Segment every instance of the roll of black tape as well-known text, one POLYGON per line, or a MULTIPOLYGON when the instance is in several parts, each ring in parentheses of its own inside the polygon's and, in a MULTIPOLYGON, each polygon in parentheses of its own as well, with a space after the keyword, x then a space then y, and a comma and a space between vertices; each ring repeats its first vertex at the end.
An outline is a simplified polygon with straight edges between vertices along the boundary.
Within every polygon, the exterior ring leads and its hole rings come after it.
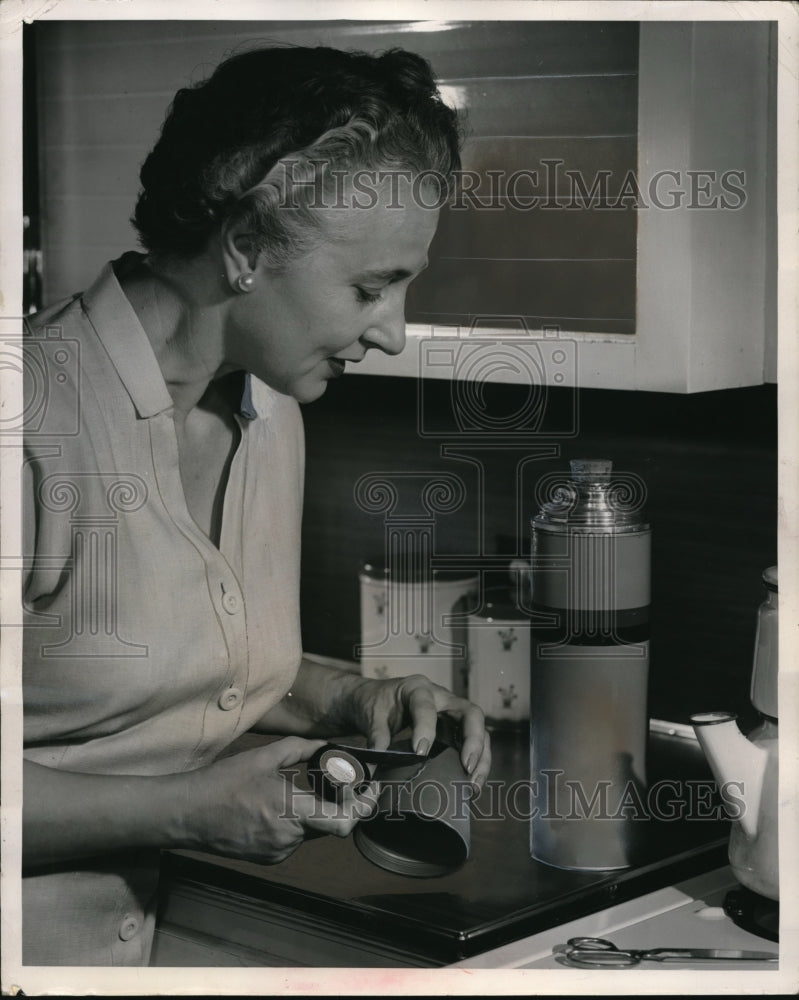
POLYGON ((341 747, 327 745, 320 748, 310 759, 308 765, 308 777, 314 793, 328 801, 340 802, 345 788, 357 788, 369 780, 365 767, 353 752, 341 747))

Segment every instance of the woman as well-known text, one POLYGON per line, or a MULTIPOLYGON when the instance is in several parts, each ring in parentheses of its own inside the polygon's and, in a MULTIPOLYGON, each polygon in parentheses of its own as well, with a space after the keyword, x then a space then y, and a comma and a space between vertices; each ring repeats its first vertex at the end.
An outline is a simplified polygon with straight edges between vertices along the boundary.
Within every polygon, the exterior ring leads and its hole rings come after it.
POLYGON ((147 255, 127 254, 107 268, 88 292, 35 318, 30 349, 48 349, 52 367, 44 416, 27 438, 24 684, 26 723, 24 810, 23 960, 27 964, 146 964, 151 946, 160 848, 192 848, 272 864, 287 858, 311 831, 345 835, 374 808, 374 790, 347 797, 341 810, 298 791, 290 795, 280 769, 309 758, 323 738, 358 730, 379 748, 407 724, 420 753, 432 743, 439 710, 463 721, 463 766, 477 789, 487 776, 491 753, 480 710, 421 677, 376 682, 302 660, 298 608, 303 449, 299 403, 316 399, 332 379, 374 347, 393 355, 404 347, 404 291, 425 264, 439 203, 459 162, 456 115, 441 102, 426 62, 397 50, 376 58, 326 49, 284 48, 246 52, 221 65, 207 82, 178 92, 156 146, 141 169, 142 188, 134 220, 147 255), (220 759, 220 753, 246 730, 289 736, 263 748, 220 759))

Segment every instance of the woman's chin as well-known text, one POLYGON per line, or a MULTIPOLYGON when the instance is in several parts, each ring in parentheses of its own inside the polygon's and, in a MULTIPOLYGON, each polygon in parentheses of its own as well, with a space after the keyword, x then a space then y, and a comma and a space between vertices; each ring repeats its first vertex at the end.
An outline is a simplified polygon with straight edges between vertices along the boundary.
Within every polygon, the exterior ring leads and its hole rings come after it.
POLYGON ((309 379, 296 382, 287 392, 301 404, 311 403, 319 398, 326 392, 328 379, 309 379))

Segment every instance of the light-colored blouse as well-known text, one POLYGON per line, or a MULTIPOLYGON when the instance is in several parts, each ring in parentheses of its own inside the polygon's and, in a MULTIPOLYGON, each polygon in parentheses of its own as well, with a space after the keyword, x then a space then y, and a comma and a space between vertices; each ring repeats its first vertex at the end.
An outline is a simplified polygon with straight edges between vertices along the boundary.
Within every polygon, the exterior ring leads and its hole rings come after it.
MULTIPOLYGON (((27 345, 29 381, 23 496, 25 552, 23 670, 26 758, 53 768, 90 773, 152 775, 188 771, 209 763, 280 700, 291 686, 300 662, 299 579, 304 450, 302 423, 297 403, 247 375, 238 422, 241 432, 224 498, 220 545, 217 549, 191 519, 182 490, 171 398, 146 335, 109 264, 89 292, 34 317, 27 345)), ((23 962, 38 965, 136 965, 149 961, 158 873, 158 852, 140 851, 51 867, 23 877, 23 962)), ((58 817, 53 817, 53 837, 58 837, 58 817)))

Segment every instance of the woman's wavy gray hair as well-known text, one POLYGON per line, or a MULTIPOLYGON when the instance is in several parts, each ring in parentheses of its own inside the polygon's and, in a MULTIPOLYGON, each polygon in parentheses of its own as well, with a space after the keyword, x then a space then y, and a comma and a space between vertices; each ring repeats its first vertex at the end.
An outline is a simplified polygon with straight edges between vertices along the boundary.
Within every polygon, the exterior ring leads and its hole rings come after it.
POLYGON ((398 171, 417 178, 422 175, 435 183, 439 202, 444 200, 460 161, 461 128, 456 112, 442 102, 429 64, 417 55, 396 48, 377 56, 325 48, 280 47, 248 51, 223 62, 208 80, 177 92, 160 137, 141 169, 142 188, 133 220, 143 245, 155 257, 190 257, 202 251, 210 237, 224 226, 240 222, 252 235, 252 248, 276 268, 286 264, 318 242, 320 220, 314 209, 325 205, 339 171, 398 171))

